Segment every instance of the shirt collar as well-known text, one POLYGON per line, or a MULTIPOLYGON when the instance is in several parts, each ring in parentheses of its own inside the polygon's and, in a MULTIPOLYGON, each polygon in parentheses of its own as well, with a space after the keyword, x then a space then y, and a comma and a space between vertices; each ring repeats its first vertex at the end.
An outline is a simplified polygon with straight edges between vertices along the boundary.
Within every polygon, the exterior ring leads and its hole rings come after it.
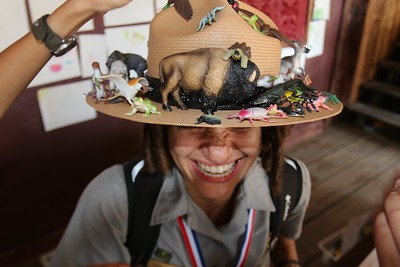
POLYGON ((160 224, 167 221, 175 219, 180 216, 188 213, 188 209, 187 194, 183 182, 181 175, 178 169, 175 167, 171 172, 166 175, 158 197, 155 205, 153 210, 152 217, 150 223, 152 225, 160 224))

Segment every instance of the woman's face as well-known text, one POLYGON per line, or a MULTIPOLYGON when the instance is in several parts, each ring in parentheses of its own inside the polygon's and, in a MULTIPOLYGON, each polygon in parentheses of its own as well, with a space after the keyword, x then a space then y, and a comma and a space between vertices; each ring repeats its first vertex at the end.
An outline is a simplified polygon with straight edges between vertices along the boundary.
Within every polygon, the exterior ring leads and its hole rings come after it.
POLYGON ((248 128, 217 128, 195 127, 182 127, 172 126, 168 128, 168 136, 169 148, 172 156, 183 176, 186 188, 193 198, 205 198, 211 200, 220 200, 227 199, 231 196, 239 182, 242 181, 245 175, 259 154, 261 149, 261 128, 252 127, 248 128))

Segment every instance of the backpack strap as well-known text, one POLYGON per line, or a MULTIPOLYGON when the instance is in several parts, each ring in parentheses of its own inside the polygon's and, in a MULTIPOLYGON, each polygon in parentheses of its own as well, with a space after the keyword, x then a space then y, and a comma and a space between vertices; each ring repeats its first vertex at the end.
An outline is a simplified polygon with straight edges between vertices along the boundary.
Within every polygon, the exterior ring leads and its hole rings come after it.
POLYGON ((131 267, 140 264, 145 265, 152 253, 156 245, 160 230, 160 225, 150 226, 150 222, 153 209, 163 182, 163 174, 150 174, 140 171, 143 166, 143 161, 139 161, 135 159, 128 162, 123 165, 124 172, 127 189, 128 205, 128 230, 125 245, 128 249, 131 256, 131 267))
POLYGON ((283 185, 281 194, 277 195, 271 195, 274 204, 276 208, 276 212, 271 213, 270 224, 270 250, 273 250, 277 242, 280 231, 284 223, 293 210, 297 205, 300 199, 302 191, 302 180, 303 180, 301 167, 298 162, 294 159, 285 157, 285 160, 283 174, 283 185))

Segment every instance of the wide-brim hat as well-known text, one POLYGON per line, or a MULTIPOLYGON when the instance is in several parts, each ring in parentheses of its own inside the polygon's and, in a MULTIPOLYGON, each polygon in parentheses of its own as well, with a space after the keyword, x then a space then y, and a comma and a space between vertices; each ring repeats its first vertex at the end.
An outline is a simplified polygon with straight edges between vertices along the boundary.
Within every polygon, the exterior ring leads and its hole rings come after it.
MULTIPOLYGON (((169 99, 172 105, 172 111, 164 111, 159 88, 170 81, 164 75, 173 72, 184 72, 187 68, 172 64, 172 70, 163 71, 159 64, 163 59, 180 54, 186 55, 202 49, 227 49, 236 43, 246 51, 245 56, 258 69, 257 80, 267 75, 272 76, 279 75, 281 64, 281 40, 274 35, 263 32, 259 28, 264 27, 278 30, 275 24, 268 16, 256 9, 242 2, 238 1, 240 13, 231 6, 224 0, 207 1, 203 0, 181 0, 188 5, 182 9, 182 4, 175 4, 157 14, 151 22, 148 44, 147 70, 146 77, 153 90, 146 95, 160 114, 151 114, 147 116, 139 111, 133 115, 126 115, 132 111, 132 107, 126 102, 121 102, 112 104, 104 102, 98 103, 97 99, 89 96, 87 98, 88 104, 100 112, 115 117, 143 123, 185 126, 228 127, 279 126, 311 122, 332 117, 340 113, 344 105, 335 101, 327 102, 325 108, 315 108, 312 103, 304 103, 305 111, 303 116, 290 116, 286 118, 266 118, 262 116, 252 115, 253 123, 249 123, 247 118, 242 121, 238 115, 243 108, 250 108, 249 103, 238 103, 232 98, 232 104, 218 103, 213 116, 204 116, 204 110, 198 109, 205 100, 201 99, 193 102, 193 96, 187 97, 182 88, 178 91, 189 108, 185 111, 174 106, 176 103, 170 94, 169 99), (251 27, 246 19, 256 18, 256 22, 251 27), (202 121, 209 121, 210 123, 198 123, 202 121), (213 124, 217 120, 219 124, 213 124), (244 47, 239 45, 245 43, 244 47)), ((190 65, 199 69, 200 74, 210 79, 219 79, 219 72, 228 71, 233 64, 241 64, 233 59, 228 59, 235 63, 224 63, 220 66, 208 62, 205 66, 200 59, 198 63, 190 65)), ((207 93, 195 93, 194 97, 200 98, 207 93)), ((179 86, 184 88, 183 82, 178 82, 179 86)), ((221 81, 217 81, 218 86, 221 87, 221 81)), ((254 92, 261 92, 258 87, 254 92)), ((135 51, 126 51, 133 54, 135 51)))

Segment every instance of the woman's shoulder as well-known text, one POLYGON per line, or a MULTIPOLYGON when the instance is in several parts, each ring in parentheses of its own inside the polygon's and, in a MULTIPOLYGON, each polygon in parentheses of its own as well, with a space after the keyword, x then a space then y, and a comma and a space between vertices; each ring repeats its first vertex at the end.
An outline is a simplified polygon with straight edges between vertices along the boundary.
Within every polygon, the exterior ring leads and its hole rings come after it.
POLYGON ((104 204, 106 203, 125 202, 127 201, 126 192, 126 185, 124 176, 123 165, 114 165, 104 170, 99 174, 88 184, 83 193, 83 197, 88 198, 95 202, 100 202, 104 204))

